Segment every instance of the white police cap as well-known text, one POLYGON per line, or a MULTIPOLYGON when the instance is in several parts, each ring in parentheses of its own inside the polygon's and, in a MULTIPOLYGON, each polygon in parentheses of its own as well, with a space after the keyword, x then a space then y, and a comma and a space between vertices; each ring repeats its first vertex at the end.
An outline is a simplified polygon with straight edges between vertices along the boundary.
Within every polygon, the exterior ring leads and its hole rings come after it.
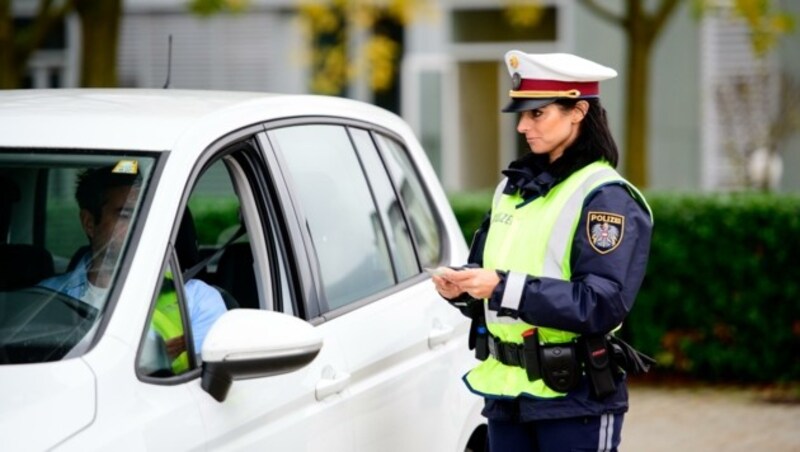
POLYGON ((509 93, 512 101, 501 111, 506 112, 516 112, 530 110, 542 107, 560 98, 590 98, 599 96, 599 81, 610 79, 617 76, 617 72, 613 69, 575 55, 563 53, 529 54, 516 50, 511 50, 505 54, 505 61, 512 79, 512 88, 509 93))

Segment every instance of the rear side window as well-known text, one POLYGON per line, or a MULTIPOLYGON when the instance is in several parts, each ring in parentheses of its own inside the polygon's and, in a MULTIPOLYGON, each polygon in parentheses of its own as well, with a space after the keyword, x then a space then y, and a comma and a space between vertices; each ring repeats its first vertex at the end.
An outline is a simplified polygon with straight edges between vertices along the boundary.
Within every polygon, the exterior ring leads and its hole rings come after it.
POLYGON ((398 280, 403 281, 419 273, 420 270, 407 221, 404 216, 402 207, 396 195, 385 168, 370 134, 366 130, 351 128, 350 132, 370 181, 376 203, 379 207, 380 217, 385 229, 396 274, 398 280))
POLYGON ((303 125, 276 129, 269 133, 270 139, 279 150, 286 164, 294 193, 304 216, 319 263, 323 287, 328 310, 336 309, 390 287, 395 283, 389 248, 379 213, 376 208, 369 185, 346 129, 335 125, 303 125))

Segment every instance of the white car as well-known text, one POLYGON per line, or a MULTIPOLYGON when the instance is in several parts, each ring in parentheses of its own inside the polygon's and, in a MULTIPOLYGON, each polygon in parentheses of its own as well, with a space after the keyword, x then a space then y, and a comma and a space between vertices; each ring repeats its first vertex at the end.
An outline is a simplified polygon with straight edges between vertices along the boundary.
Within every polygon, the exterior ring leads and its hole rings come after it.
POLYGON ((339 98, 234 92, 119 90, 25 90, 0 92, 0 442, 3 450, 76 450, 439 451, 483 450, 486 428, 479 414, 483 402, 464 387, 460 377, 476 363, 467 346, 469 321, 437 294, 424 268, 465 263, 467 248, 445 195, 416 137, 400 117, 371 105, 339 98), (109 180, 129 180, 120 190, 86 182, 100 172, 109 180), (77 198, 96 200, 92 207, 77 198))

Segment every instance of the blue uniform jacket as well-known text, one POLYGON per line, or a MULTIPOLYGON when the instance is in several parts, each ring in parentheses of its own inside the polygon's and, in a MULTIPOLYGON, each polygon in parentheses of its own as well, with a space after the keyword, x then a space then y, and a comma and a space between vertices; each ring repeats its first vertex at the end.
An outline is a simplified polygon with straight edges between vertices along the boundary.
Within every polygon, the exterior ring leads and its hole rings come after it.
MULTIPOLYGON (((533 325, 555 328, 582 334, 609 332, 622 323, 632 307, 646 272, 652 229, 652 222, 647 209, 634 199, 626 187, 618 183, 599 187, 586 198, 575 234, 571 254, 572 280, 565 281, 531 275, 527 276, 518 311, 499 308, 505 289, 505 272, 498 271, 501 280, 489 300, 489 309, 499 310, 499 314, 517 317, 533 325), (611 213, 625 218, 619 245, 608 253, 594 243, 587 226, 588 211, 611 213)), ((487 399, 484 415, 493 419, 520 421, 597 415, 608 412, 619 413, 627 411, 627 389, 622 375, 618 377, 617 393, 598 401, 590 395, 588 383, 584 375, 581 386, 564 397, 553 399, 537 399, 522 397, 513 400, 487 399)), ((521 188, 527 202, 546 194, 556 181, 545 172, 538 174, 516 161, 505 173, 509 178, 504 192, 512 193, 521 188)), ((488 214, 482 225, 476 233, 471 247, 469 261, 470 266, 481 266, 485 239, 490 226, 488 214)))

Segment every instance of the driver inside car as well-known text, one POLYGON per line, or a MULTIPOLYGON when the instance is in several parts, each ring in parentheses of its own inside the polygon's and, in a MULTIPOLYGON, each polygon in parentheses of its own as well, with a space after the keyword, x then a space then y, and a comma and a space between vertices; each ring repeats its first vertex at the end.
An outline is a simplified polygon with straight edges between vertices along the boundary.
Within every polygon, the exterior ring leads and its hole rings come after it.
MULTIPOLYGON (((122 161, 115 165, 86 170, 79 174, 75 196, 80 209, 79 217, 81 225, 89 241, 89 252, 83 253, 72 271, 41 281, 39 285, 73 297, 101 310, 110 291, 114 272, 119 260, 141 186, 141 178, 136 169, 135 162, 122 161)), ((215 288, 198 279, 189 279, 184 286, 188 312, 191 324, 194 349, 198 354, 211 325, 227 310, 221 295, 215 288)), ((180 322, 177 298, 174 294, 171 300, 164 300, 163 293, 156 306, 157 316, 161 321, 154 328, 164 340, 174 370, 177 374, 188 366, 182 326, 180 322)))

